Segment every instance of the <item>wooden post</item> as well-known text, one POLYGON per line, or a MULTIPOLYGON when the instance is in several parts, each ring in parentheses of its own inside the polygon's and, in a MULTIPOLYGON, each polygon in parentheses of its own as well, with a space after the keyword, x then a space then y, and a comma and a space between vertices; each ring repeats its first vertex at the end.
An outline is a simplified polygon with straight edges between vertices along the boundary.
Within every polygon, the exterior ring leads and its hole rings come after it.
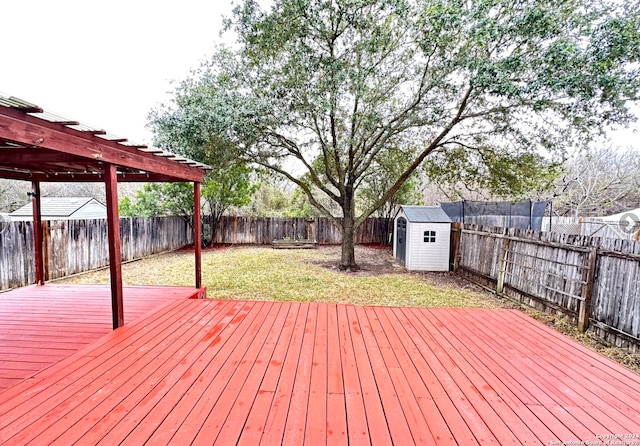
POLYGON ((502 294, 504 290, 505 273, 506 273, 509 249, 510 245, 510 239, 505 237, 503 240, 503 244, 500 257, 499 264, 499 268, 497 277, 496 288, 496 294, 502 294))
POLYGON ((233 244, 237 244, 238 226, 238 218, 237 216, 233 216, 233 235, 232 242, 233 244))
POLYGON ((458 222, 453 222, 451 230, 451 247, 450 251, 452 268, 451 268, 454 273, 458 270, 459 265, 460 253, 462 231, 465 224, 458 222))
POLYGON ((42 223, 43 233, 43 254, 44 276, 44 280, 50 280, 49 259, 49 253, 50 233, 51 229, 50 228, 49 221, 45 221, 42 223))
POLYGON ((35 277, 37 285, 44 285, 44 273, 43 250, 43 231, 42 226, 41 203, 40 184, 36 181, 32 181, 32 195, 33 223, 34 245, 35 267, 35 277))
POLYGON ((591 311, 591 306, 597 257, 597 248, 592 246, 588 255, 583 276, 585 284, 583 285, 582 296, 583 299, 580 304, 578 319, 578 330, 581 332, 585 332, 589 326, 589 319, 591 311))
POLYGON ((198 182, 194 182, 194 227, 193 225, 194 232, 195 270, 195 287, 199 290, 202 286, 202 272, 201 249, 202 245, 201 238, 201 214, 200 210, 201 192, 201 184, 198 182))
POLYGON ((307 225, 306 226, 306 238, 315 242, 317 242, 317 240, 315 226, 316 219, 314 218, 310 218, 306 219, 306 221, 307 225))
POLYGON ((111 289, 112 310, 113 330, 124 325, 123 295, 121 253, 120 225, 119 224, 117 178, 117 169, 115 165, 109 163, 105 170, 105 175, 107 215, 107 221, 109 248, 109 258, 111 289))

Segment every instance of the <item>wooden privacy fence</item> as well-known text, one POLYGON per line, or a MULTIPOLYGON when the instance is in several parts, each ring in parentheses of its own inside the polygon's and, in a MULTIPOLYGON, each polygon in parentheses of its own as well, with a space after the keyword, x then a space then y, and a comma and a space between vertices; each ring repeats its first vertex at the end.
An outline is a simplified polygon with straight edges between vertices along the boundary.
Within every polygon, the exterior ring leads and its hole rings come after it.
POLYGON ((640 349, 640 242, 501 228, 490 228, 479 226, 454 224, 452 239, 454 269, 459 274, 489 287, 499 294, 543 310, 554 310, 566 314, 577 321, 579 329, 583 331, 591 324, 593 330, 602 338, 616 345, 636 351, 640 349))
MULTIPOLYGON (((106 219, 90 220, 55 220, 43 222, 45 280, 50 280, 102 267, 108 265, 108 244, 106 219)), ((314 239, 320 244, 339 244, 341 240, 340 231, 326 218, 272 218, 228 217, 224 216, 221 221, 214 238, 214 244, 269 244, 274 240, 287 237, 291 239, 308 238, 314 239)), ((123 262, 166 251, 177 249, 193 243, 192 229, 183 217, 159 217, 155 218, 120 218, 123 262)), ((3 224, 0 234, 0 290, 28 285, 35 282, 33 236, 32 222, 10 222, 3 224)), ((389 233, 392 229, 389 219, 373 218, 366 220, 356 233, 356 244, 380 244, 389 242, 389 233)))
MULTIPOLYGON (((93 220, 55 220, 43 222, 43 243, 45 274, 45 281, 106 266, 109 261, 106 219, 93 220)), ((177 249, 193 243, 192 232, 187 221, 181 217, 159 217, 155 218, 120 218, 123 261, 131 260, 157 253, 177 249)), ((35 283, 33 235, 33 227, 31 222, 9 222, 0 235, 0 289, 13 288, 35 283)))
MULTIPOLYGON (((287 238, 292 240, 303 239, 311 239, 322 245, 340 244, 342 239, 339 229, 328 219, 324 217, 308 218, 274 218, 252 217, 225 216, 221 219, 213 239, 213 244, 271 244, 272 241, 287 238)), ((382 218, 368 218, 359 228, 356 233, 356 244, 389 244, 389 235, 392 230, 390 219, 382 218)))

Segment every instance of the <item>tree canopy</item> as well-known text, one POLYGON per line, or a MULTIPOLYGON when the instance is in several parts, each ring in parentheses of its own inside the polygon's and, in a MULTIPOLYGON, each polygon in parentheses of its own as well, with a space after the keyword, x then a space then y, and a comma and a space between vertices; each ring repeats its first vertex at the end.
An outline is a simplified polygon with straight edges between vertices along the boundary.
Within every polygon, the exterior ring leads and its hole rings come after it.
MULTIPOLYGON (((221 168, 214 169, 205 176, 201 192, 203 213, 208 216, 206 232, 207 243, 211 243, 220 220, 225 211, 230 207, 241 207, 249 204, 256 189, 250 178, 251 170, 244 164, 231 163, 221 168)), ((193 195, 194 191, 192 183, 146 183, 141 190, 137 191, 133 199, 126 197, 119 201, 119 210, 121 215, 131 217, 184 216, 191 225, 191 217, 193 213, 193 195)))
POLYGON ((133 198, 125 197, 119 201, 119 212, 122 216, 131 217, 181 216, 190 218, 193 213, 193 185, 190 183, 146 183, 141 189, 137 190, 133 198))
POLYGON ((434 174, 456 172, 482 179, 484 185, 498 190, 531 188, 539 176, 543 182, 566 148, 588 139, 612 123, 625 123, 632 119, 626 103, 636 100, 640 82, 640 33, 638 3, 613 5, 591 0, 274 0, 267 9, 255 0, 243 0, 227 21, 227 29, 237 35, 237 46, 222 49, 176 88, 173 104, 155 111, 150 121, 162 143, 191 156, 206 154, 208 162, 235 157, 274 171, 296 183, 313 205, 342 228, 343 246, 340 267, 356 268, 353 234, 361 222, 390 199, 422 164, 434 174), (380 197, 356 212, 356 194, 378 170, 380 161, 394 157, 404 160, 380 197), (340 207, 342 215, 336 218, 317 197, 318 190, 340 207))
POLYGON ((579 217, 599 216, 622 212, 639 207, 640 200, 640 178, 637 174, 640 170, 640 152, 636 150, 624 150, 607 147, 597 147, 576 152, 569 158, 566 164, 566 170, 556 182, 555 188, 551 192, 554 199, 554 210, 561 215, 579 217))

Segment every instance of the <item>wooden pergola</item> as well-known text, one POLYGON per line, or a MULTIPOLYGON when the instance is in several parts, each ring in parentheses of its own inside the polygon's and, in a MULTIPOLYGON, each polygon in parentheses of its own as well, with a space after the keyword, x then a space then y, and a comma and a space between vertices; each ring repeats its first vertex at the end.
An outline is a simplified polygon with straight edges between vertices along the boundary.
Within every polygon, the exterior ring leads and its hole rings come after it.
POLYGON ((113 324, 114 329, 124 324, 120 231, 118 208, 118 182, 194 182, 194 213, 195 287, 201 289, 201 239, 200 184, 209 166, 162 150, 132 143, 127 140, 44 110, 36 105, 14 97, 0 96, 0 178, 30 181, 32 185, 34 224, 34 244, 36 284, 44 285, 43 244, 40 204, 40 182, 104 182, 106 189, 107 220, 111 281, 113 324))

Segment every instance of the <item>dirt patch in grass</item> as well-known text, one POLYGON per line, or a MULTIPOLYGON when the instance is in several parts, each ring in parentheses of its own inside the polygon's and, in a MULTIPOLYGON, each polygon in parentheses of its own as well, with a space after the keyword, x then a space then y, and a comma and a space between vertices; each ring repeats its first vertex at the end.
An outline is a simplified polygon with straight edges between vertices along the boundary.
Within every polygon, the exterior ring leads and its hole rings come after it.
MULTIPOLYGON (((423 307, 517 308, 588 347, 640 373, 640 354, 632 354, 625 350, 607 345, 590 333, 582 334, 566 318, 524 308, 508 300, 499 298, 481 288, 450 273, 410 273, 395 263, 390 248, 374 246, 356 246, 356 259, 361 268, 359 272, 344 272, 337 269, 341 247, 331 246, 310 250, 275 250, 267 247, 245 246, 225 246, 203 250, 203 285, 207 288, 208 298, 285 301, 333 302, 360 305, 410 306, 423 307)), ((192 250, 181 250, 148 258, 123 265, 123 280, 126 285, 171 285, 194 286, 194 259, 192 250)), ((64 279, 68 283, 109 283, 108 269, 64 279)))
POLYGON ((322 252, 322 258, 316 258, 317 256, 311 256, 306 262, 313 265, 317 265, 328 270, 339 272, 352 277, 367 277, 378 276, 388 274, 396 274, 405 272, 404 268, 393 261, 391 247, 374 245, 372 246, 356 246, 356 260, 360 269, 354 272, 346 272, 338 270, 338 264, 341 253, 341 246, 324 246, 319 248, 322 252))

